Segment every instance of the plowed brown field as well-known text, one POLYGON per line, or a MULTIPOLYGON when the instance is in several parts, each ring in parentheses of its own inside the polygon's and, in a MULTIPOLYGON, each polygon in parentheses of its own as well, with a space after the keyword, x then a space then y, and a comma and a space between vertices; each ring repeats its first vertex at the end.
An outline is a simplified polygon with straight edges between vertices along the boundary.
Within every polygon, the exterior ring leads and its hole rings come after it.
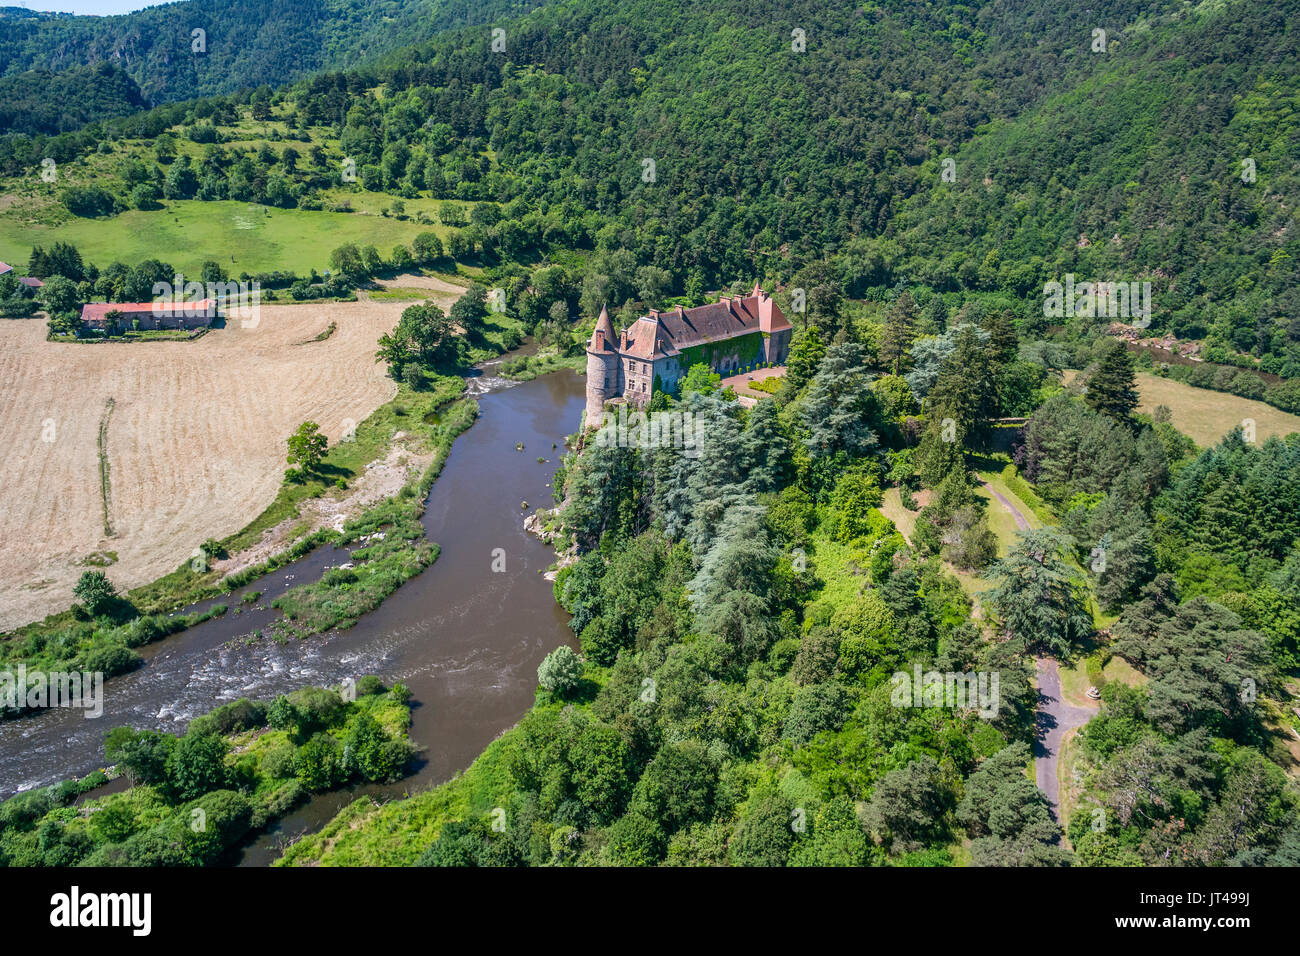
POLYGON ((377 338, 395 325, 406 302, 366 302, 262 307, 256 328, 243 328, 236 318, 196 340, 93 344, 47 343, 45 321, 0 321, 0 631, 67 608, 87 555, 115 551, 119 559, 105 572, 124 591, 176 569, 204 540, 236 533, 273 501, 285 469, 286 438, 304 419, 317 421, 332 442, 394 395, 396 388, 373 359, 377 338), (101 496, 99 433, 109 399, 114 403, 105 433, 110 476, 109 537, 106 533, 101 496), (338 326, 327 339, 312 342, 332 321, 338 326))

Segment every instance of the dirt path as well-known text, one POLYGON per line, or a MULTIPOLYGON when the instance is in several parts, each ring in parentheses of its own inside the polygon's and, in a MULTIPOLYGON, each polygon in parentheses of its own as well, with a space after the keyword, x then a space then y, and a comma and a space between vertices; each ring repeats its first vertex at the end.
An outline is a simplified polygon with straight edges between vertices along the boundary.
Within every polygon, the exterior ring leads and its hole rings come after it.
POLYGON ((378 503, 399 493, 403 486, 422 475, 433 463, 436 452, 424 449, 425 443, 406 432, 400 431, 393 434, 386 456, 368 464, 360 476, 352 482, 345 493, 331 492, 300 502, 296 512, 263 533, 261 540, 252 546, 213 563, 212 568, 224 576, 261 564, 287 549, 296 541, 326 527, 341 531, 345 522, 378 503))
POLYGON ((1012 514, 1017 526, 1021 530, 1028 530, 1032 527, 1028 519, 1004 496, 999 492, 987 481, 982 481, 984 486, 994 498, 1008 510, 1012 514))
POLYGON ((1062 692, 1057 662, 1053 659, 1041 657, 1036 660, 1039 703, 1035 717, 1035 735, 1034 750, 1036 782, 1049 801, 1054 818, 1060 823, 1059 780, 1059 755, 1064 738, 1067 733, 1089 722, 1097 712, 1096 708, 1080 707, 1066 703, 1062 692))

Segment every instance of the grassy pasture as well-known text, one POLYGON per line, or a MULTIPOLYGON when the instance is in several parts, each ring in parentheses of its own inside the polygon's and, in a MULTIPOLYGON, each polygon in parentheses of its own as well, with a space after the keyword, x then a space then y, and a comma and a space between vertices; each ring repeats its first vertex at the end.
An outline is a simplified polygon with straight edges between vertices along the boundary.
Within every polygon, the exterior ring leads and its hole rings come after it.
POLYGON ((131 264, 154 257, 197 277, 204 260, 216 260, 230 273, 290 270, 300 274, 328 268, 329 251, 345 243, 374 244, 387 257, 398 243, 409 244, 418 233, 431 230, 445 239, 451 231, 447 227, 366 214, 280 209, 233 201, 207 202, 189 200, 166 203, 164 209, 152 211, 132 210, 110 218, 96 219, 71 218, 51 226, 0 216, 0 260, 20 266, 28 261, 32 246, 62 241, 74 243, 85 258, 103 267, 116 260, 131 264))
MULTIPOLYGON (((1140 397, 1139 412, 1152 413, 1157 406, 1165 405, 1172 411, 1172 425, 1203 448, 1214 445, 1231 429, 1241 425, 1244 419, 1252 419, 1255 423, 1257 440, 1261 442, 1272 436, 1281 436, 1300 431, 1300 416, 1287 413, 1262 402, 1243 398, 1232 394, 1199 388, 1148 373, 1138 372, 1137 379, 1140 397)), ((1068 385, 1079 374, 1071 369, 1065 376, 1068 385)))

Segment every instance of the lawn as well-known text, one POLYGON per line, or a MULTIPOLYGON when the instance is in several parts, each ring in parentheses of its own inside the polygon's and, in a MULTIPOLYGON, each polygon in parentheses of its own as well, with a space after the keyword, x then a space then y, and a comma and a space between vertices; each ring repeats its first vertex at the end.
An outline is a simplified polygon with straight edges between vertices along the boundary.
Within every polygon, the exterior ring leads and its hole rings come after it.
MULTIPOLYGON (((1300 433, 1300 416, 1287 413, 1264 403, 1221 392, 1196 387, 1148 373, 1138 372, 1137 379, 1140 396, 1139 412, 1149 413, 1162 404, 1172 411, 1172 424, 1203 448, 1214 445, 1229 431, 1249 418, 1255 422, 1257 440, 1261 442, 1272 436, 1284 436, 1293 432, 1300 433)), ((1065 377, 1068 384, 1079 373, 1071 371, 1065 377)))
MULTIPOLYGON (((977 471, 980 480, 987 483, 975 487, 976 494, 987 501, 987 515, 990 526, 999 542, 999 556, 1003 557, 1016 544, 1018 527, 1014 515, 992 495, 989 486, 997 491, 1025 516, 1031 528, 1042 527, 1043 521, 1025 501, 1011 489, 998 471, 977 471)), ((898 487, 892 487, 885 490, 880 508, 910 543, 919 511, 911 512, 902 506, 898 487)), ((961 570, 945 561, 945 569, 959 579, 976 606, 976 616, 979 616, 979 594, 993 587, 994 581, 977 573, 961 570)))
MULTIPOLYGON (((1079 706, 1093 706, 1086 696, 1086 690, 1094 684, 1087 674, 1087 657, 1083 654, 1078 654, 1070 664, 1062 660, 1058 665, 1063 695, 1069 703, 1079 706)), ((1147 682, 1147 678, 1124 659, 1116 655, 1112 655, 1102 669, 1103 679, 1107 682, 1116 682, 1131 686, 1141 686, 1147 682)))
MULTIPOLYGON (((1080 803, 1086 788, 1087 762, 1082 758, 1078 737, 1078 729, 1068 731, 1064 736, 1060 748, 1060 756, 1057 764, 1058 796, 1060 807, 1060 822, 1064 832, 1076 811, 1091 814, 1094 807, 1091 801, 1080 803), (1077 770, 1080 779, 1074 779, 1077 770)), ((1068 836, 1063 837, 1068 846, 1068 836)))
POLYGON ((901 503, 900 491, 898 487, 890 487, 884 491, 882 503, 879 508, 885 516, 892 520, 899 531, 910 543, 912 539, 917 516, 919 512, 908 511, 901 503))
POLYGON ((399 242, 408 245, 419 232, 432 230, 445 239, 451 229, 364 213, 338 213, 274 208, 233 201, 205 202, 190 200, 169 202, 164 209, 153 211, 132 210, 114 217, 98 219, 72 218, 55 225, 19 221, 16 217, 0 216, 0 259, 20 267, 28 261, 32 246, 62 241, 74 243, 84 258, 103 268, 114 260, 133 264, 147 258, 157 258, 196 278, 204 260, 215 260, 233 275, 286 269, 305 276, 313 268, 322 271, 328 268, 329 252, 344 243, 373 244, 386 257, 399 242))
MULTIPOLYGON (((976 493, 988 502, 986 512, 990 527, 998 539, 999 545, 999 556, 1004 556, 1016 545, 1018 526, 1015 517, 1010 510, 995 498, 987 486, 981 485, 975 489, 976 493)), ((1031 527, 1037 527, 1038 523, 1033 513, 1014 496, 996 476, 980 475, 984 480, 988 482, 1028 519, 1031 527)))

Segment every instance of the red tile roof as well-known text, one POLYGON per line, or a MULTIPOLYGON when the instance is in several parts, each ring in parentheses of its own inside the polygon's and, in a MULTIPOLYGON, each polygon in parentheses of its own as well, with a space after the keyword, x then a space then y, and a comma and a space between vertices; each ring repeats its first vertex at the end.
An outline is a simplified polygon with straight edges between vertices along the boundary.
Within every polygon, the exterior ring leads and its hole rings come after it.
POLYGON ((774 301, 756 283, 754 291, 746 297, 722 296, 719 302, 686 309, 679 307, 667 313, 654 310, 642 317, 627 330, 628 344, 625 351, 632 356, 647 360, 677 353, 682 349, 705 343, 719 341, 754 332, 770 333, 793 328, 774 301))
POLYGON ((7 264, 3 262, 0 262, 0 275, 2 275, 12 271, 12 267, 7 264))
POLYGON ((84 305, 81 317, 83 321, 93 322, 104 321, 110 312, 120 312, 125 316, 134 314, 145 313, 162 317, 170 317, 178 315, 185 317, 203 316, 216 304, 215 300, 205 299, 197 301, 183 303, 173 306, 163 302, 131 303, 92 303, 84 305))

